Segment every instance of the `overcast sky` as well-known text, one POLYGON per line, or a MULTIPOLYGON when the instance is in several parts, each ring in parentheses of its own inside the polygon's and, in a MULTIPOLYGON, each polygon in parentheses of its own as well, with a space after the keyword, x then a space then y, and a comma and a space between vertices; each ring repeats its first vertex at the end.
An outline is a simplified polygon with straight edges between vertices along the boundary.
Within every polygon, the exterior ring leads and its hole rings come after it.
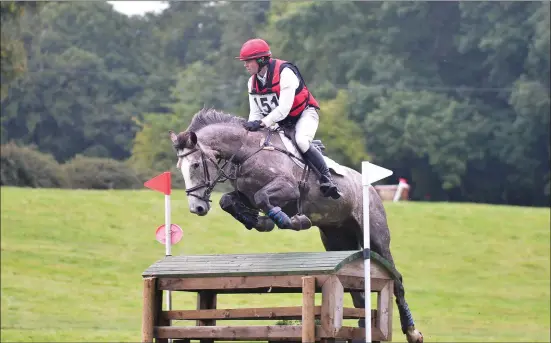
POLYGON ((114 9, 118 11, 128 15, 143 14, 151 11, 155 12, 159 12, 166 8, 169 5, 161 3, 161 1, 107 1, 114 6, 114 9))

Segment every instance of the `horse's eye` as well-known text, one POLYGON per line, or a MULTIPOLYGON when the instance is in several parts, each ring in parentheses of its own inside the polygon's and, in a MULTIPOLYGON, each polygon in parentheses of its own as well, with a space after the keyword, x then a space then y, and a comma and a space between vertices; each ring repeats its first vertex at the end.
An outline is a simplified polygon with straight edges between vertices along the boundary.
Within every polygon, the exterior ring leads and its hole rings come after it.
POLYGON ((198 162, 194 162, 196 163, 193 163, 191 167, 194 169, 197 169, 198 168, 200 164, 198 162))

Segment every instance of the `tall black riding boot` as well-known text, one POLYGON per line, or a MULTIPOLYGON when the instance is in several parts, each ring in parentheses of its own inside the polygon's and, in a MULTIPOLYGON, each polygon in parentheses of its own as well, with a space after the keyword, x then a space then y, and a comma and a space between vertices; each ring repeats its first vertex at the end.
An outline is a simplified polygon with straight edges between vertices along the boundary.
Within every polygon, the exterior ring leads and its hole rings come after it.
POLYGON ((320 190, 322 194, 326 197, 330 196, 334 199, 338 199, 341 196, 335 183, 334 183, 329 170, 321 153, 318 149, 313 146, 309 146, 311 147, 304 153, 304 157, 320 172, 320 190))

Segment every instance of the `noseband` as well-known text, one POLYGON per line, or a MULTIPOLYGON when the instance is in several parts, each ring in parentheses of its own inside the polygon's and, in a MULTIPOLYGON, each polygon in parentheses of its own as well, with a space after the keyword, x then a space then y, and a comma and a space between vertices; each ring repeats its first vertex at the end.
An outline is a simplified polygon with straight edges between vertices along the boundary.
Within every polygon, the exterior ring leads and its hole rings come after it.
POLYGON ((220 167, 220 159, 217 161, 215 161, 206 155, 202 149, 197 145, 197 147, 185 153, 181 154, 177 154, 178 158, 184 158, 187 156, 196 152, 201 152, 201 161, 203 168, 203 173, 204 181, 203 183, 187 189, 185 189, 187 196, 193 196, 197 198, 206 202, 211 202, 210 197, 213 190, 217 183, 222 183, 228 180, 234 180, 235 177, 228 176, 224 170, 224 167, 229 163, 231 163, 235 155, 235 154, 220 167), (212 162, 216 167, 218 172, 215 178, 211 182, 210 174, 208 170, 207 161, 212 162), (202 188, 206 188, 202 196, 197 195, 191 193, 197 190, 202 188))

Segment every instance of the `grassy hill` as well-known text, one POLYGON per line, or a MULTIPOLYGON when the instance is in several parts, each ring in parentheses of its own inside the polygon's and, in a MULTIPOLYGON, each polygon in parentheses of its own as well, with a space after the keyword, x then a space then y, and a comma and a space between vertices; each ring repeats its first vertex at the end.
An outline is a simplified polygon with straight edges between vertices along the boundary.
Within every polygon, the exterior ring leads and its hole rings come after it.
MULTIPOLYGON (((107 341, 139 341, 141 332, 142 283, 141 272, 164 254, 164 246, 154 240, 154 230, 164 222, 164 202, 161 194, 147 190, 131 191, 89 191, 1 188, 1 341, 107 341)), ((415 203, 386 203, 392 235, 392 247, 396 263, 404 278, 406 296, 418 327, 424 333, 426 342, 477 342, 549 341, 550 304, 550 226, 549 209, 542 209, 469 204, 415 203)), ((172 220, 184 229, 184 239, 173 248, 173 255, 188 254, 254 252, 323 251, 318 232, 314 229, 299 233, 279 230, 269 233, 249 232, 216 205, 208 216, 200 218, 189 214, 184 191, 175 191, 172 197, 172 220)), ((243 306, 300 305, 300 296, 272 295, 228 295, 219 297, 219 307, 243 306)), ((173 308, 193 308, 195 299, 192 295, 175 294, 173 308)), ((394 341, 404 343, 395 309, 394 341)), ((346 296, 347 305, 351 306, 350 296, 346 296)))

